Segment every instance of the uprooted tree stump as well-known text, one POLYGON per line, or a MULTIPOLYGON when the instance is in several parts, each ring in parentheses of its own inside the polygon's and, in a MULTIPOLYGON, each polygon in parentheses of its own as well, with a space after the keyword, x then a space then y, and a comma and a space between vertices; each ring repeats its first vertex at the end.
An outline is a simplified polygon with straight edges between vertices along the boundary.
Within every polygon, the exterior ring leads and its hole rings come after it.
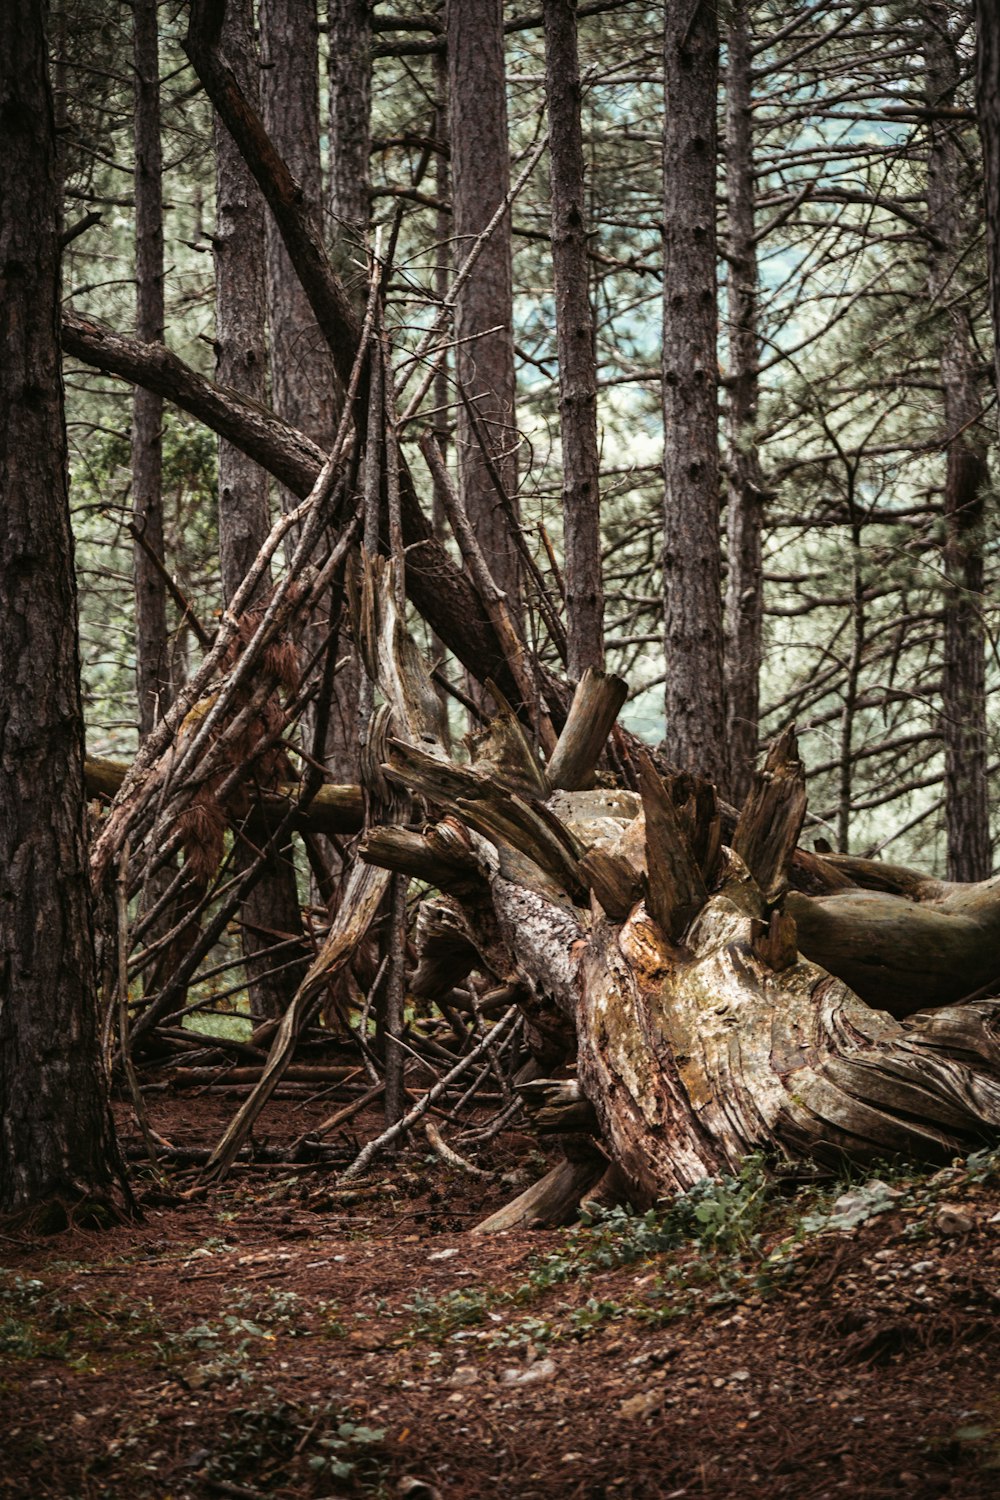
POLYGON ((533 1087, 554 1135, 576 1143, 544 1183, 485 1227, 564 1218, 612 1164, 619 1189, 639 1207, 726 1169, 757 1149, 834 1163, 898 1155, 929 1161, 945 1160, 1000 1127, 1000 999, 966 996, 1000 978, 1000 882, 952 888, 874 862, 824 859, 795 850, 805 810, 804 776, 791 730, 775 743, 730 834, 711 786, 688 775, 662 775, 646 752, 637 751, 639 794, 592 787, 601 747, 624 697, 620 681, 590 672, 577 693, 588 713, 571 716, 547 768, 541 765, 505 702, 470 767, 448 761, 439 745, 406 731, 419 665, 412 650, 379 678, 394 708, 397 731, 384 772, 422 799, 433 821, 424 831, 372 829, 361 851, 368 861, 427 879, 439 887, 421 921, 419 988, 445 995, 477 970, 493 985, 519 986, 540 1071, 575 1075, 576 1089, 533 1087))

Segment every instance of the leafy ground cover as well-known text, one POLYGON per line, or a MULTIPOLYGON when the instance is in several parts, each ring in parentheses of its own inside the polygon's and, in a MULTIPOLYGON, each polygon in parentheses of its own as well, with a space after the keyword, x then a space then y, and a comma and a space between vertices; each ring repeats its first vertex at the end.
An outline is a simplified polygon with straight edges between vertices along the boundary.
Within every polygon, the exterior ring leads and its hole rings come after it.
MULTIPOLYGON (((281 1175, 245 1167, 216 1190, 191 1189, 191 1177, 148 1186, 143 1223, 30 1241, 0 1239, 0 1496, 145 1497, 372 1496, 663 1497, 993 1496, 1000 1486, 1000 1156, 983 1153, 930 1176, 887 1168, 862 1179, 803 1184, 771 1174, 760 1161, 643 1216, 597 1212, 569 1231, 473 1237, 468 1226, 512 1194, 509 1177, 529 1148, 523 1136, 494 1143, 492 1182, 455 1175, 417 1150, 399 1156, 347 1203, 316 1173, 281 1175)), ((196 1146, 212 1140, 220 1102, 157 1099, 155 1128, 196 1146)), ((271 1140, 303 1130, 309 1106, 276 1106, 271 1140)))

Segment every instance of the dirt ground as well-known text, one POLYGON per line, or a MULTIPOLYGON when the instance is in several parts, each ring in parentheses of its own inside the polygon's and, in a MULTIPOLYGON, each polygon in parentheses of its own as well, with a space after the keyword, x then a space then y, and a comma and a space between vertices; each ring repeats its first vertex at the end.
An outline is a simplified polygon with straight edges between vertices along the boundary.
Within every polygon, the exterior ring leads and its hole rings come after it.
MULTIPOLYGON (((144 1221, 100 1232, 77 1229, 45 1239, 0 1241, 0 1497, 335 1497, 652 1497, 991 1497, 1000 1492, 1000 1156, 982 1157, 929 1177, 887 1173, 793 1190, 752 1165, 740 1180, 694 1194, 661 1216, 607 1218, 573 1230, 476 1237, 468 1229, 542 1166, 524 1135, 495 1140, 479 1159, 492 1178, 471 1178, 443 1166, 417 1141, 347 1196, 338 1196, 330 1166, 293 1171, 242 1162, 222 1187, 201 1191, 191 1170, 158 1185, 140 1177, 144 1221)), ((233 1109, 230 1099, 154 1096, 153 1126, 177 1145, 210 1146, 233 1109)), ((274 1103, 257 1138, 273 1147, 297 1136, 328 1107, 296 1100, 274 1103)), ((341 1139, 346 1157, 378 1127, 376 1115, 356 1118, 341 1139)), ((134 1139, 134 1125, 122 1110, 122 1136, 134 1139)))

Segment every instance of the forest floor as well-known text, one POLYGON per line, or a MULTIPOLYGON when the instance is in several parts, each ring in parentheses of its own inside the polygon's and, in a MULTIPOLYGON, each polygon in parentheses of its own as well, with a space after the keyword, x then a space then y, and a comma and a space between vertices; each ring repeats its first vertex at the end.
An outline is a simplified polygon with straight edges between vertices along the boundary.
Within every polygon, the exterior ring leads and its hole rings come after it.
MULTIPOLYGON (((984 1155, 930 1176, 888 1172, 807 1187, 776 1184, 753 1162, 738 1179, 697 1190, 656 1216, 610 1215, 571 1230, 472 1237, 468 1227, 515 1194, 517 1174, 541 1167, 526 1136, 508 1135, 490 1144, 490 1181, 454 1173, 417 1145, 381 1167, 349 1199, 334 1192, 332 1171, 237 1168, 223 1185, 182 1198, 196 1178, 178 1175, 159 1187, 142 1178, 143 1222, 0 1243, 0 1497, 192 1497, 518 1497, 759 1497, 996 1496, 1000 1480, 1000 1154, 984 1155)), ((211 1146, 232 1110, 231 1100, 156 1095, 152 1125, 177 1145, 211 1146)), ((272 1104, 257 1136, 273 1145, 297 1136, 329 1106, 295 1100, 272 1104)), ((354 1120, 344 1153, 378 1130, 375 1114, 354 1120)), ((123 1109, 123 1136, 135 1130, 123 1109)))

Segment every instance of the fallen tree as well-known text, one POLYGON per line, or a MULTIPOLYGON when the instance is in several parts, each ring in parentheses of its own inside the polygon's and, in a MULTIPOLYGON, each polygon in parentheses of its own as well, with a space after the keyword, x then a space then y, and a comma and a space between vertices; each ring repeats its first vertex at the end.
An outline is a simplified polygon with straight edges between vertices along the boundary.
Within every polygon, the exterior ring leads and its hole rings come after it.
MULTIPOLYGON (((319 786, 307 805, 301 805, 298 800, 301 789, 296 783, 261 793, 255 815, 266 828, 277 823, 289 810, 293 811, 293 828, 299 832, 336 836, 357 834, 363 825, 363 797, 359 785, 326 783, 319 786)), ((125 762, 87 756, 84 766, 87 797, 113 799, 123 784, 129 768, 125 762)))
POLYGON ((804 776, 791 730, 774 745, 726 844, 714 789, 690 776, 662 775, 646 752, 637 753, 640 793, 590 788, 603 740, 623 697, 618 680, 591 672, 577 693, 587 713, 571 713, 547 768, 540 763, 505 703, 470 766, 459 766, 409 728, 423 669, 391 613, 391 588, 368 592, 382 618, 367 627, 383 648, 376 666, 398 730, 383 772, 422 799, 437 819, 426 831, 371 829, 362 846, 363 859, 433 881, 443 891, 422 912, 415 990, 441 996, 477 971, 494 984, 519 986, 540 1069, 576 1076, 569 1117, 560 1123, 559 1082, 535 1092, 561 1132, 577 1142, 589 1118, 595 1135, 589 1168, 579 1148, 550 1175, 554 1207, 535 1185, 530 1219, 566 1214, 567 1196, 586 1191, 610 1161, 627 1196, 640 1205, 726 1169, 758 1149, 833 1163, 897 1155, 942 1161, 1000 1127, 1000 1000, 968 995, 999 975, 1000 881, 957 889, 867 861, 827 860, 795 852, 805 810, 804 776), (819 895, 791 889, 793 871, 819 895), (836 968, 856 976, 857 990, 835 975, 836 968))

